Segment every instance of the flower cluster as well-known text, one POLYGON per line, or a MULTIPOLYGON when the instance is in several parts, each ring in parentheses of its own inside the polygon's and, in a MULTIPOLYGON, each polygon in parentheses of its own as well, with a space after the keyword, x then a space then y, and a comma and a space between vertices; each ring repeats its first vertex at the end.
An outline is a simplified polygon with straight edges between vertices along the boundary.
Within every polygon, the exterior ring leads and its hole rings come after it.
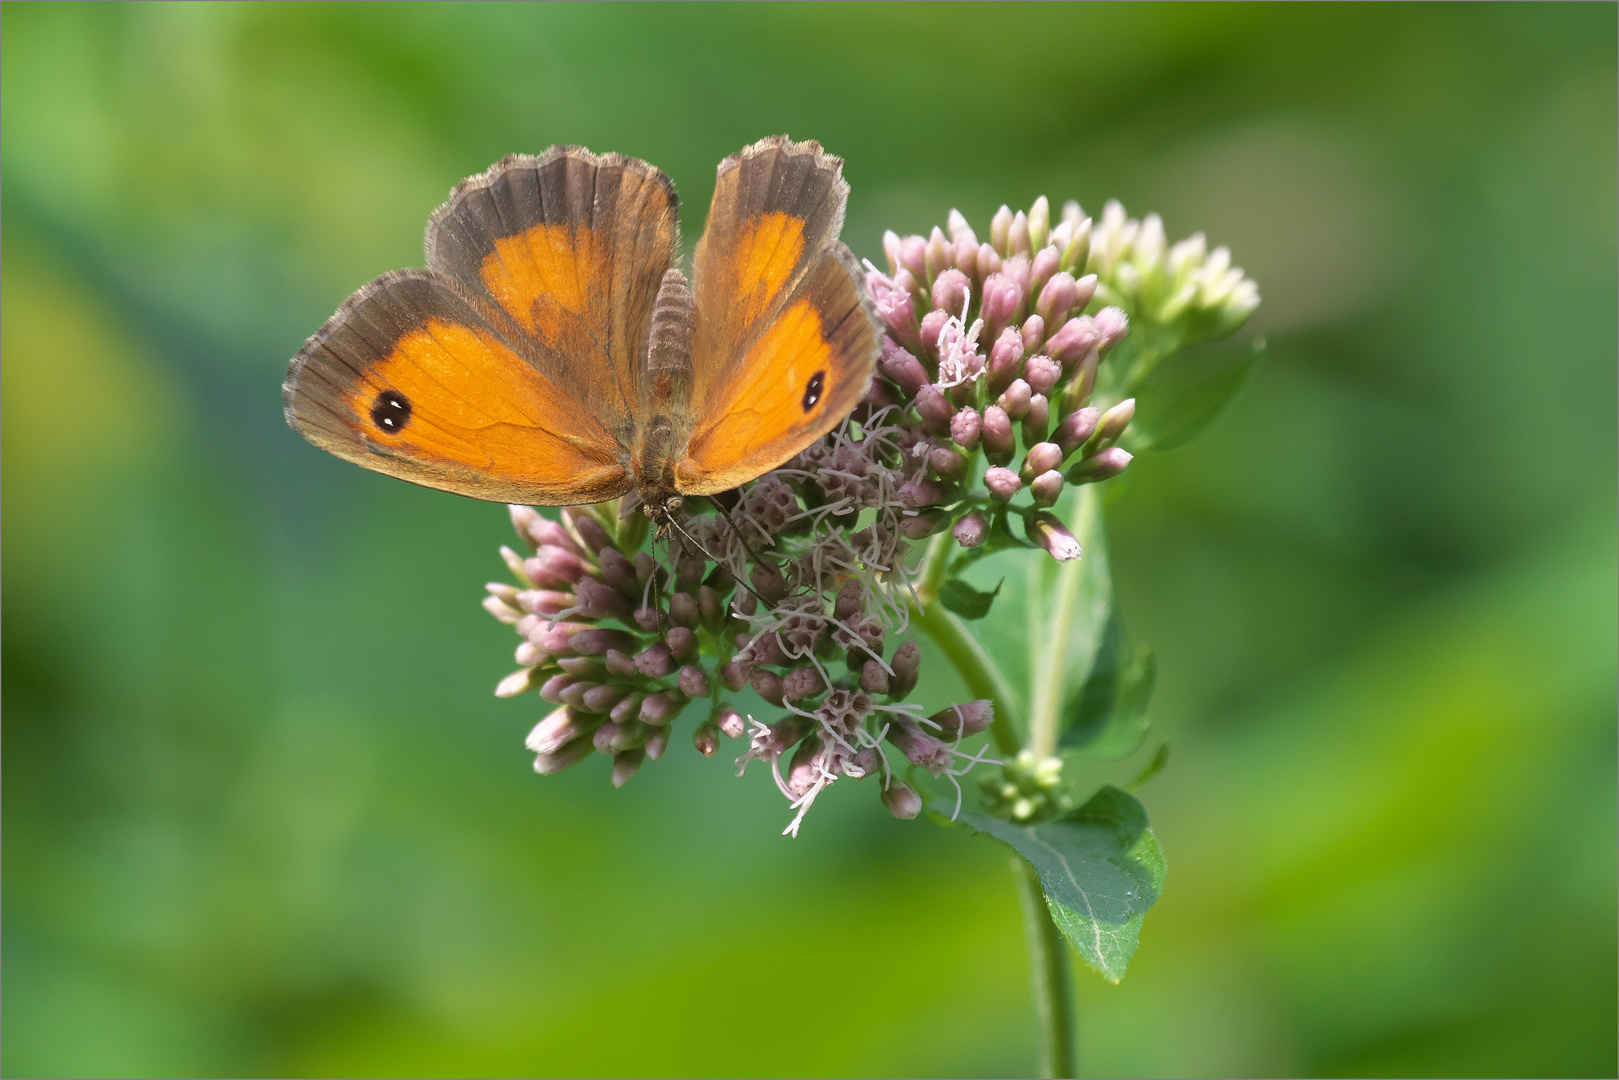
MULTIPOLYGON (((1258 298, 1221 249, 1205 256, 1200 236, 1163 252, 1161 223, 1130 221, 1111 203, 1098 228, 1071 202, 1055 224, 1044 196, 1025 213, 1001 207, 982 242, 957 211, 928 237, 885 235, 886 273, 867 263, 867 296, 886 330, 872 389, 843 425, 782 467, 722 497, 687 499, 667 535, 651 538, 637 497, 563 510, 559 521, 514 505, 512 521, 529 554, 501 549, 517 584, 490 584, 485 608, 519 633, 518 670, 499 684, 499 697, 534 691, 557 707, 528 736, 537 772, 558 772, 597 752, 610 756, 617 786, 667 749, 675 720, 696 702, 702 709, 691 740, 703 755, 716 754, 723 736, 747 741, 737 765, 762 762, 797 814, 785 831, 794 834, 819 793, 840 778, 880 777, 881 800, 896 817, 916 817, 923 797, 899 769, 952 782, 987 757, 963 744, 996 721, 987 699, 953 705, 929 716, 908 699, 918 684, 922 653, 905 635, 915 606, 934 602, 945 574, 990 551, 1029 546, 1062 561, 1080 558, 1080 544, 1052 509, 1067 487, 1103 481, 1124 471, 1132 456, 1118 445, 1135 413, 1134 399, 1097 390, 1103 363, 1149 301, 1152 321, 1229 319, 1258 298), (749 689, 780 714, 771 724, 743 715, 727 697, 749 689)), ((987 802, 1008 816, 1062 796, 1053 763, 1018 759, 985 788, 987 802)))

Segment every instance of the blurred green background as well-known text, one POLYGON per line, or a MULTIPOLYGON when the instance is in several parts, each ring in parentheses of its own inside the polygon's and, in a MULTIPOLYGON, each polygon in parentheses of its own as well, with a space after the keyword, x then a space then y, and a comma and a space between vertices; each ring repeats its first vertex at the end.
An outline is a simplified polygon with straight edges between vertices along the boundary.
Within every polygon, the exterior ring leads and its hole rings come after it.
MULTIPOLYGON (((616 793, 601 762, 537 779, 521 743, 541 704, 490 697, 516 639, 477 606, 509 534, 504 510, 373 475, 318 452, 284 427, 278 391, 287 359, 349 292, 383 270, 420 263, 422 226, 453 183, 505 154, 570 141, 650 159, 681 186, 689 252, 721 157, 771 132, 816 139, 848 160, 850 244, 879 259, 882 229, 924 230, 957 205, 976 223, 1040 194, 1163 212, 1172 239, 1203 229, 1260 283, 1270 357, 1245 395, 1198 444, 1137 462, 1109 510, 1116 576, 1136 636, 1159 650, 1158 732, 1175 746, 1170 769, 1142 790, 1172 869, 1123 985, 1078 973, 1081 1061, 1095 1075, 1615 1075, 1616 6, 90 6, 3 6, 4 1070, 8 1075, 309 1074, 1001 1075, 1033 1069, 1033 1028, 1013 885, 1002 851, 961 831, 891 820, 866 787, 837 785, 790 842, 784 805, 764 774, 700 759, 684 740, 616 793)), ((955 689, 937 660, 924 673, 929 701, 955 689)), ((1087 773, 1088 784, 1130 776, 1132 761, 1087 773)))

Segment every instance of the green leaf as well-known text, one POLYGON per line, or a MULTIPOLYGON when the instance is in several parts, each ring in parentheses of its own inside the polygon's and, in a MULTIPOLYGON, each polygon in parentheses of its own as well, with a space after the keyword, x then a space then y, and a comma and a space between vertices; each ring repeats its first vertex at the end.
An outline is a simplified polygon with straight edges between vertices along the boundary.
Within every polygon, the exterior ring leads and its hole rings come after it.
POLYGON ((1164 769, 1169 759, 1169 745, 1167 741, 1161 744, 1148 763, 1126 789, 1132 792, 1138 789, 1164 769))
POLYGON ((939 591, 939 598, 947 610, 965 619, 974 620, 980 619, 987 615, 1004 582, 1000 582, 992 592, 979 591, 957 577, 946 581, 939 591))
POLYGON ((1155 681, 1155 665, 1151 651, 1146 645, 1132 645, 1126 634, 1117 607, 1112 609, 1086 680, 1069 695, 1064 709, 1061 747, 1080 750, 1090 757, 1116 760, 1133 752, 1143 743, 1151 724, 1146 712, 1155 681))
POLYGON ((1163 360, 1136 390, 1137 410, 1128 432, 1127 444, 1131 450, 1167 450, 1189 442, 1204 431, 1245 386, 1265 353, 1263 338, 1248 342, 1226 342, 1188 347, 1163 360))
POLYGON ((1113 983, 1121 980, 1138 943, 1138 934, 1146 913, 1162 892, 1167 866, 1142 804, 1125 792, 1109 785, 1099 790, 1085 805, 1056 820, 1024 827, 979 813, 962 813, 963 823, 1010 846, 1031 863, 1039 875, 1053 919, 1086 963, 1113 983))

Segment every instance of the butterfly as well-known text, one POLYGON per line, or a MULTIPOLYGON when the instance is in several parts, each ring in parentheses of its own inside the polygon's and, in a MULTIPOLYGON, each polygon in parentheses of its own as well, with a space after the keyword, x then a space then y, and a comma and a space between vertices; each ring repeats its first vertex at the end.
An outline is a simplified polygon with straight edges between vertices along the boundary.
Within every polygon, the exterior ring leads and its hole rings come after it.
POLYGON ((848 193, 840 159, 781 135, 760 141, 721 161, 706 226, 694 252, 691 282, 674 264, 679 238, 675 187, 664 173, 641 160, 558 145, 538 156, 514 155, 461 182, 428 221, 425 268, 388 272, 355 292, 293 358, 282 392, 288 424, 315 445, 365 468, 477 499, 537 505, 593 504, 638 491, 651 518, 665 522, 684 496, 718 495, 777 467, 827 434, 867 394, 881 338, 855 257, 839 239, 848 193))

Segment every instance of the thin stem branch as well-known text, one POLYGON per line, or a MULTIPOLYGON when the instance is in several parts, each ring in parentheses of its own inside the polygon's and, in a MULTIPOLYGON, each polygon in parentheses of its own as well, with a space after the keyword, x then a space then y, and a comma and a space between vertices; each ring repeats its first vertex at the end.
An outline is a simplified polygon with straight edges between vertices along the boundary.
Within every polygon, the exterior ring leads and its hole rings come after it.
POLYGON ((938 645, 962 678, 970 693, 990 699, 994 708, 994 718, 990 730, 998 751, 1013 756, 1019 749, 1015 692, 999 667, 959 619, 935 601, 921 608, 911 605, 911 622, 938 645))
MULTIPOLYGON (((1059 565, 1050 619, 1034 669, 1030 696, 1029 745, 1039 759, 1055 756, 1060 732, 1060 710, 1066 694, 1068 655, 1085 565, 1082 559, 1059 565)), ((1091 535, 1101 505, 1097 485, 1088 484, 1079 486, 1075 506, 1068 525, 1077 537, 1091 535)))
POLYGON ((1031 864, 1014 853, 1011 860, 1020 900, 1028 949, 1031 986, 1041 1034, 1039 1047, 1038 1076, 1045 1078, 1070 1078, 1077 1075, 1074 1014, 1066 941, 1052 920, 1037 873, 1031 864))

